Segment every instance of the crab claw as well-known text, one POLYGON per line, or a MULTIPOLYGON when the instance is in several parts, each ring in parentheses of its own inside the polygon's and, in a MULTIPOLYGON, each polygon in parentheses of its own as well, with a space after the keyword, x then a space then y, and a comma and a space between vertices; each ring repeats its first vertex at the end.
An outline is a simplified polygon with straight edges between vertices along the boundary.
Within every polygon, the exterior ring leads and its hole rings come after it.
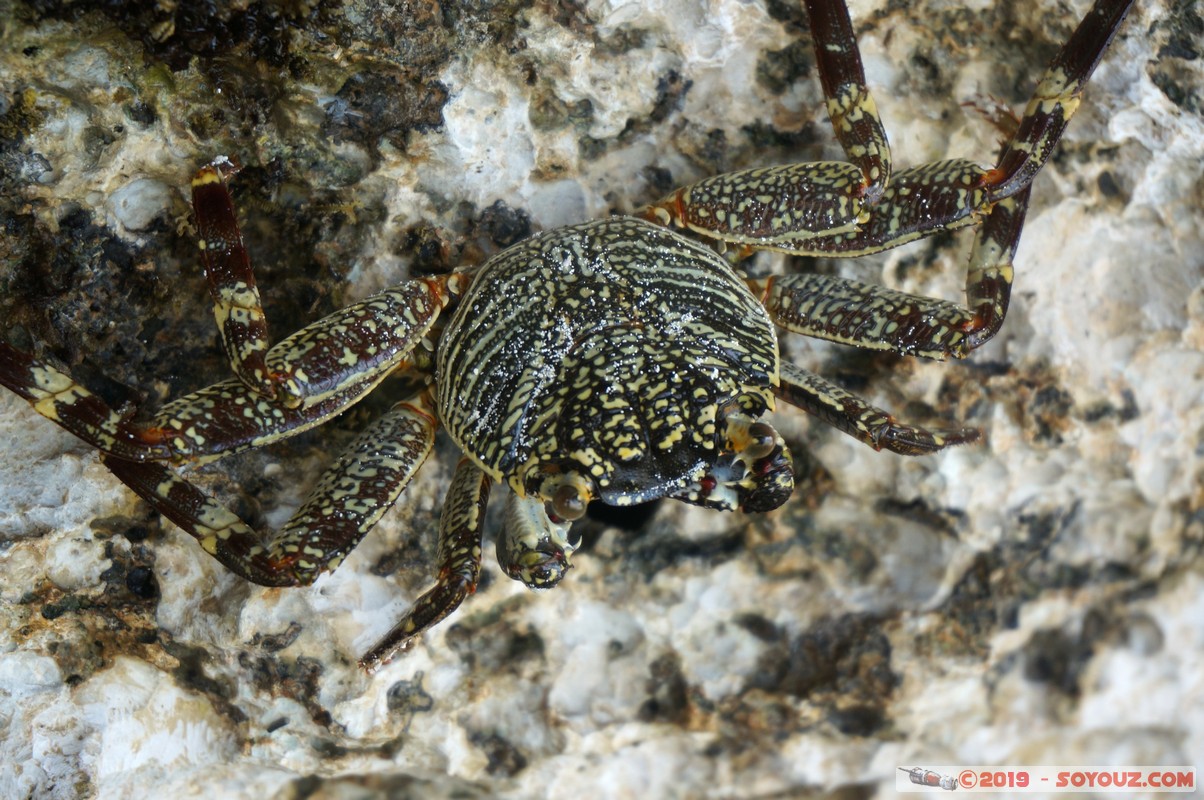
POLYGON ((531 588, 551 588, 559 582, 571 567, 570 557, 580 544, 580 540, 570 537, 571 520, 554 521, 548 512, 543 499, 537 496, 520 497, 512 491, 506 499, 502 529, 498 536, 496 548, 499 562, 507 575, 531 588))
POLYGON ((740 414, 730 414, 725 419, 725 445, 715 463, 705 468, 700 477, 683 490, 672 495, 675 499, 709 508, 728 511, 738 509, 754 513, 765 512, 780 507, 791 495, 795 486, 790 452, 784 440, 771 425, 740 414))
POLYGON ((768 454, 754 460, 749 469, 748 478, 737 487, 736 492, 740 509, 750 513, 765 512, 779 507, 791 496, 794 486, 794 477, 790 453, 781 437, 774 432, 775 444, 768 454))

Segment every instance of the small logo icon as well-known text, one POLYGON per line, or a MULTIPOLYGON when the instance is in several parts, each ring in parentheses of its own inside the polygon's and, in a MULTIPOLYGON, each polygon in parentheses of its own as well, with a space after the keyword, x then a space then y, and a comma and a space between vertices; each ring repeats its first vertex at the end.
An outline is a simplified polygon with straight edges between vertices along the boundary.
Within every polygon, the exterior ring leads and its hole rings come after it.
POLYGON ((950 776, 944 776, 931 770, 919 767, 905 768, 899 766, 899 770, 907 774, 911 783, 921 786, 937 788, 952 791, 959 789, 959 782, 957 778, 950 776))

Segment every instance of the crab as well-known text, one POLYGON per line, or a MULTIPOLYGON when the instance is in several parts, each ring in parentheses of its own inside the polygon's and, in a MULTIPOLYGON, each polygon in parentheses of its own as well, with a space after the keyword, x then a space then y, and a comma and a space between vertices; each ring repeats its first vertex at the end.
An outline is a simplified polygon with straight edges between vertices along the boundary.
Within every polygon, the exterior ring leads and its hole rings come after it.
POLYGON ((508 488, 496 552, 505 573, 533 588, 552 587, 565 576, 578 543, 570 528, 593 500, 620 507, 666 497, 718 510, 769 511, 783 504, 794 490, 791 457, 783 439, 763 417, 783 400, 879 450, 919 456, 979 438, 975 428, 928 429, 904 423, 826 380, 780 359, 777 329, 856 346, 934 359, 963 358, 992 337, 1004 322, 1030 186, 1080 102, 1080 94, 1133 0, 1098 0, 1056 56, 993 169, 959 158, 893 172, 888 140, 867 85, 844 0, 806 0, 829 119, 848 161, 790 164, 721 174, 678 190, 638 212, 544 231, 473 267, 411 280, 336 312, 273 345, 227 183, 238 167, 223 157, 202 168, 191 183, 196 226, 219 334, 234 377, 170 402, 145 423, 111 408, 60 369, 7 343, 0 343, 0 381, 45 416, 101 451, 104 463, 118 478, 238 576, 265 586, 304 586, 337 566, 390 508, 431 451, 441 426, 463 453, 451 480, 439 524, 436 583, 359 663, 371 671, 455 610, 478 583, 486 502, 494 483, 508 488), (175 471, 177 462, 203 463, 292 436, 337 416, 399 371, 419 375, 418 388, 364 430, 324 473, 310 496, 278 532, 259 533, 175 471), (940 231, 978 225, 967 272, 965 305, 824 275, 744 276, 738 261, 755 250, 846 257, 875 253, 940 231))

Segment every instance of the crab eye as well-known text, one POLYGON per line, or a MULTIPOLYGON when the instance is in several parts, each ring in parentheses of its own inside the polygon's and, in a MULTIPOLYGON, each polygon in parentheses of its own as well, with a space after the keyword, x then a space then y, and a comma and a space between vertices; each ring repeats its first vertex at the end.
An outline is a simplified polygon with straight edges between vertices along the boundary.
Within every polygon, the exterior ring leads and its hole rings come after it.
POLYGON ((772 453, 776 445, 776 432, 769 424, 758 422, 749 426, 748 433, 750 441, 746 448, 746 452, 751 459, 756 460, 766 457, 772 453))
POLYGON ((577 487, 571 484, 564 484, 557 489, 548 504, 548 511, 551 516, 567 521, 573 521, 582 517, 586 510, 586 502, 577 487))

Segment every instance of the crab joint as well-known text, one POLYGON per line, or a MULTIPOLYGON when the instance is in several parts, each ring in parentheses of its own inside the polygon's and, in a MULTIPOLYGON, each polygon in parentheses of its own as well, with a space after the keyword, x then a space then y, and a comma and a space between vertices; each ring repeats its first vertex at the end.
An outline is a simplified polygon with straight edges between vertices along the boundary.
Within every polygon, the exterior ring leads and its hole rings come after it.
POLYGON ((554 486, 546 506, 547 513, 553 520, 570 522, 579 519, 584 515, 589 501, 593 493, 591 484, 576 473, 568 473, 559 479, 554 486))
POLYGON ((728 441, 728 449, 735 453, 743 455, 747 464, 751 464, 770 455, 778 444, 779 438, 775 429, 765 422, 755 421, 741 415, 729 415, 727 419, 726 433, 728 441))

